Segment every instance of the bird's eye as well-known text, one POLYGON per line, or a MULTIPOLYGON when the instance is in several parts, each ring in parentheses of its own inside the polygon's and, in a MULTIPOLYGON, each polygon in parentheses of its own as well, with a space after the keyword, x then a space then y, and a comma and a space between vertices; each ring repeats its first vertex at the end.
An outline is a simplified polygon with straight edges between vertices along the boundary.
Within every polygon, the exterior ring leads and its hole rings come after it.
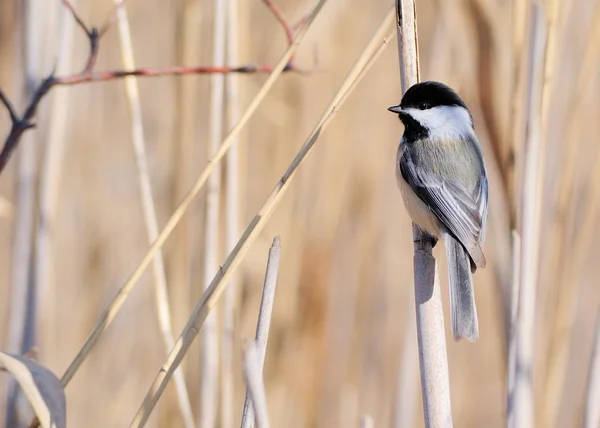
POLYGON ((423 103, 419 103, 418 106, 418 107, 420 110, 424 110, 429 108, 429 104, 424 102, 423 103))

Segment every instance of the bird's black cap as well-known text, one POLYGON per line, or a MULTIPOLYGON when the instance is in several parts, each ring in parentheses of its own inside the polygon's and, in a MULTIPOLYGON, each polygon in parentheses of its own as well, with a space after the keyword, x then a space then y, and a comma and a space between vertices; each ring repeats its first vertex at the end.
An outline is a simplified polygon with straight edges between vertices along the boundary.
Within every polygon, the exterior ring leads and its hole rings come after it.
POLYGON ((440 106, 459 106, 468 109, 465 103, 453 89, 442 83, 434 81, 425 81, 412 86, 407 90, 402 99, 400 106, 403 108, 410 108, 408 107, 418 108, 424 104, 429 108, 440 106))

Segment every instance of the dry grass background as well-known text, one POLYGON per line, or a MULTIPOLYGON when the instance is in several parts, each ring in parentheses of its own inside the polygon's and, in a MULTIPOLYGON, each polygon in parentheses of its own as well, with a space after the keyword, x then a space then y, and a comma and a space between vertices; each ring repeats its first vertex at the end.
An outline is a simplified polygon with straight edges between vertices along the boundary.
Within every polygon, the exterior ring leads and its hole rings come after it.
MULTIPOLYGON (((358 426, 362 414, 370 413, 376 426, 396 426, 398 406, 412 408, 404 426, 421 426, 419 386, 412 282, 412 231, 394 179, 394 160, 402 124, 385 109, 400 98, 397 51, 392 46, 385 53, 356 90, 300 170, 299 175, 239 270, 236 320, 235 425, 241 415, 245 389, 241 362, 243 341, 254 334, 268 249, 274 235, 281 235, 282 260, 265 367, 265 378, 272 426, 295 427, 358 426)), ((600 7, 594 0, 558 2, 561 11, 557 27, 557 64, 553 69, 549 115, 541 271, 537 302, 535 390, 538 426, 579 426, 600 297, 598 257, 592 243, 599 237, 598 214, 600 155, 598 35, 600 7), (561 378, 560 349, 566 352, 565 384, 551 380, 561 378)), ((489 266, 475 275, 481 338, 476 344, 457 343, 447 336, 454 421, 457 427, 503 427, 506 402, 506 321, 511 273, 510 235, 515 183, 514 167, 522 161, 511 115, 519 61, 515 61, 520 31, 521 1, 473 0, 420 0, 418 7, 422 78, 440 80, 457 89, 472 110, 488 164, 491 179, 490 228, 486 244, 489 266)), ((51 98, 64 90, 68 116, 56 222, 51 228, 54 260, 37 314, 38 360, 58 374, 63 373, 111 299, 142 257, 147 247, 123 81, 57 88, 42 104, 34 137, 40 163, 47 148, 51 98)), ((285 74, 241 135, 241 227, 251 219, 295 154, 391 4, 388 0, 365 1, 329 0, 297 55, 298 65, 311 67, 316 49, 323 71, 309 75, 285 74)), ((148 272, 66 390, 69 426, 122 427, 131 420, 165 356, 155 312, 152 271, 148 272)), ((159 225, 163 224, 206 163, 210 83, 207 75, 139 79, 143 118, 159 225)), ((128 1, 137 65, 151 66, 211 64, 213 2, 206 0, 128 1)), ((204 190, 164 248, 175 334, 179 333, 203 289, 204 190)), ((281 28, 259 0, 240 2, 241 63, 274 63, 287 44, 281 28)), ((15 205, 20 151, 0 178, 0 197, 15 206, 12 217, 0 211, 0 344, 7 346, 14 231, 19 212, 15 205)), ((0 85, 22 110, 19 29, 14 1, 0 4, 0 85)), ((182 426, 173 385, 169 386, 150 421, 150 426, 182 426)), ((197 341, 183 363, 196 418, 199 400, 200 349, 197 341)), ((97 70, 122 68, 116 26, 102 40, 97 70)), ((83 0, 76 6, 87 23, 100 25, 113 2, 83 0)), ((243 109, 264 80, 265 75, 240 76, 243 109)), ((87 39, 75 28, 72 70, 79 70, 87 55, 87 39)), ((314 2, 282 0, 278 3, 290 18, 301 17, 314 2)), ((44 36, 50 50, 58 46, 57 30, 49 28, 44 36)), ((1 135, 8 133, 8 114, 1 113, 1 135)), ((440 257, 441 284, 446 291, 445 259, 440 257)), ((45 51, 45 72, 50 70, 54 55, 45 51)), ((47 1, 49 10, 61 13, 61 3, 47 1)))

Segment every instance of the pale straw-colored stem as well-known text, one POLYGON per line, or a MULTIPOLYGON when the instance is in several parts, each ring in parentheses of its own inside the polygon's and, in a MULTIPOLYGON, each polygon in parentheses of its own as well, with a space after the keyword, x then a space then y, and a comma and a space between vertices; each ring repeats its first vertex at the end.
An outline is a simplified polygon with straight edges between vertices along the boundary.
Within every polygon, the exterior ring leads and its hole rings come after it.
MULTIPOLYGON (((452 419, 447 356, 443 311, 438 271, 435 259, 432 254, 432 244, 414 224, 413 227, 414 253, 414 280, 418 343, 425 427, 452 427, 452 419)), ((398 49, 400 65, 401 87, 403 93, 413 85, 419 82, 419 64, 416 7, 414 0, 396 0, 397 18, 398 49)))
POLYGON ((249 395, 255 409, 255 417, 258 428, 270 428, 268 413, 266 395, 260 359, 260 355, 259 346, 256 342, 252 341, 246 347, 244 359, 244 373, 247 385, 249 395))
MULTIPOLYGON (((223 320, 221 344, 221 424, 222 428, 233 428, 234 396, 234 360, 233 356, 235 339, 234 333, 235 307, 237 284, 236 278, 233 277, 225 293, 223 309, 223 320)), ((239 213, 240 208, 239 199, 239 154, 238 141, 236 138, 226 156, 226 215, 225 242, 227 254, 232 251, 240 236, 239 213)), ((228 0, 227 20, 227 45, 226 50, 227 64, 231 65, 239 63, 239 37, 238 33, 239 25, 239 9, 238 0, 228 0)), ((239 119, 240 96, 239 91, 239 76, 233 73, 225 76, 226 88, 226 99, 227 129, 231 129, 239 119)))
POLYGON ((514 395, 516 372, 516 352, 517 348, 516 335, 519 295, 520 261, 521 240, 519 234, 513 229, 512 236, 512 273, 511 306, 511 313, 509 337, 508 350, 507 377, 507 428, 517 428, 515 424, 514 403, 514 395))
MULTIPOLYGON (((259 358, 259 365, 260 373, 262 373, 264 366, 272 312, 279 269, 281 249, 279 237, 275 237, 269 252, 267 265, 256 331, 255 341, 259 358)), ((241 428, 251 428, 254 426, 255 414, 249 390, 247 389, 242 418, 241 428)))
MULTIPOLYGON (((234 249, 229 255, 213 280, 211 285, 196 306, 168 359, 161 368, 130 426, 135 427, 144 426, 149 416, 163 392, 174 370, 182 361, 209 312, 213 309, 228 283, 229 279, 244 257, 289 187, 300 165, 312 148, 320 135, 339 110, 344 101, 360 80, 365 75, 364 71, 370 67, 383 51, 389 42, 389 38, 383 37, 393 20, 393 13, 391 9, 386 17, 342 84, 339 90, 311 134, 302 147, 261 208, 251 221, 234 249)), ((318 5, 314 13, 319 12, 326 1, 322 0, 318 5)), ((307 26, 312 19, 313 14, 308 19, 307 26)))
MULTIPOLYGON (((158 225, 152 188, 149 172, 138 85, 136 77, 128 77, 124 80, 131 120, 131 130, 137 168, 142 204, 143 215, 149 243, 151 244, 158 236, 158 225)), ((169 305, 167 282, 162 252, 158 250, 153 259, 153 268, 155 288, 155 303, 163 341, 167 353, 174 346, 174 340, 171 324, 171 315, 169 305)), ((117 14, 117 21, 119 32, 122 62, 126 69, 135 69, 135 62, 131 34, 126 7, 118 7, 117 14)), ((183 371, 180 367, 174 374, 175 384, 180 411, 186 428, 194 428, 194 422, 193 415, 183 371)), ((122 0, 114 0, 116 5, 122 0)))
POLYGON ((533 6, 530 39, 530 59, 527 83, 528 87, 525 147, 525 158, 522 197, 521 237, 519 290, 516 332, 516 362, 514 366, 514 392, 513 399, 515 427, 534 427, 535 407, 533 385, 533 350, 535 335, 536 292, 538 281, 539 255, 543 177, 543 169, 539 165, 545 161, 545 143, 541 138, 541 100, 543 83, 544 61, 546 41, 546 25, 544 12, 541 5, 534 1, 533 6))
MULTIPOLYGON (((7 348, 9 352, 20 354, 28 347, 33 339, 35 300, 29 297, 36 295, 35 284, 30 288, 36 203, 35 201, 37 173, 38 145, 36 139, 38 133, 30 131, 23 135, 17 155, 15 189, 15 219, 13 227, 13 236, 10 285, 10 294, 7 348), (33 322, 28 322, 29 317, 33 322)), ((21 24, 24 28, 23 46, 25 54, 21 56, 23 73, 21 80, 21 98, 26 102, 32 97, 36 82, 40 79, 45 35, 42 15, 51 16, 50 9, 56 6, 39 0, 30 0, 25 2, 25 13, 21 24)), ((18 402, 19 390, 15 381, 11 379, 8 383, 8 389, 6 397, 6 427, 16 424, 18 402)))
MULTIPOLYGON (((58 200, 60 192, 62 175, 64 170, 64 156, 67 137, 67 127, 70 110, 70 105, 68 101, 68 90, 58 90, 49 94, 50 99, 48 136, 46 145, 46 152, 42 160, 39 199, 39 220, 37 226, 37 237, 34 274, 37 287, 40 316, 40 321, 44 326, 45 335, 42 340, 49 344, 56 343, 56 294, 54 276, 54 264, 55 256, 53 247, 58 200)), ((61 16, 59 50, 56 68, 57 73, 66 73, 70 72, 73 54, 73 38, 75 23, 70 10, 61 6, 61 16)), ((76 5, 75 0, 70 3, 76 5)))
MULTIPOLYGON (((208 316, 201 334, 202 338, 201 348, 199 428, 214 428, 219 412, 218 402, 219 386, 219 345, 216 312, 208 316)), ((207 289, 218 267, 219 254, 220 216, 221 169, 219 164, 216 164, 213 172, 208 179, 206 193, 206 209, 204 239, 203 290, 207 289)), ((223 126, 224 90, 224 74, 213 74, 210 78, 210 93, 209 132, 207 148, 209 157, 218 150, 222 135, 223 126)), ((214 0, 213 29, 213 53, 212 62, 215 67, 223 67, 225 60, 226 0, 214 0)))

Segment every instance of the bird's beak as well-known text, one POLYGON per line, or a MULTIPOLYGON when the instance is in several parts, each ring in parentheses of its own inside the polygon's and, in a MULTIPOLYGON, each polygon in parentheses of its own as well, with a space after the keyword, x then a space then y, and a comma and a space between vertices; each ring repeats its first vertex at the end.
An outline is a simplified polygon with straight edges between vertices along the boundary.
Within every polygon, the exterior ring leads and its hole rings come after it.
POLYGON ((388 108, 388 111, 399 114, 403 112, 401 105, 396 105, 398 106, 393 106, 388 108))

